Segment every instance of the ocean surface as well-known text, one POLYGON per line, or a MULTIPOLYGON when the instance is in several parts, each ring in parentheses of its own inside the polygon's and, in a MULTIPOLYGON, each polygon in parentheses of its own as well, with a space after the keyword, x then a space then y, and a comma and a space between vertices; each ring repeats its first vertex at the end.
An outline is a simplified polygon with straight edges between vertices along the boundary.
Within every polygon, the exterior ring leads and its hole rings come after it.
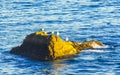
POLYGON ((120 75, 120 0, 0 0, 0 75, 120 75), (54 31, 59 31, 60 33, 61 38, 65 39, 65 37, 70 37, 68 38, 72 41, 79 41, 81 42, 87 39, 92 40, 96 40, 100 41, 105 44, 105 46, 101 48, 95 49, 87 49, 82 51, 77 55, 75 57, 54 61, 45 62, 32 60, 18 55, 10 54, 9 51, 14 47, 22 44, 24 38, 31 33, 33 33, 40 30, 40 28, 45 28, 45 31, 49 32, 54 31))

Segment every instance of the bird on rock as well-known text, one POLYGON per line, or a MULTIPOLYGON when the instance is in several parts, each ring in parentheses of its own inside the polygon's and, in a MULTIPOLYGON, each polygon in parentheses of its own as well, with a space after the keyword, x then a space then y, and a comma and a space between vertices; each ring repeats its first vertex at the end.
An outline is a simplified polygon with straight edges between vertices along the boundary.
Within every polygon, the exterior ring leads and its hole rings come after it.
POLYGON ((54 31, 52 31, 51 34, 54 34, 54 31))
POLYGON ((57 32, 57 36, 59 36, 59 32, 57 32))
POLYGON ((41 28, 41 31, 44 31, 44 28, 41 28))
POLYGON ((65 41, 69 41, 69 38, 67 37, 66 36, 65 41))

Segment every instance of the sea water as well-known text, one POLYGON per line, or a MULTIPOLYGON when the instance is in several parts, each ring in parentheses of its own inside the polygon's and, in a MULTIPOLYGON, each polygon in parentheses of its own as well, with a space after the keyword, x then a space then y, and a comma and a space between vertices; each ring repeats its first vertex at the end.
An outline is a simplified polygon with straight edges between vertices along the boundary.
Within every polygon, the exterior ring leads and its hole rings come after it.
POLYGON ((0 75, 120 75, 120 0, 0 0, 0 75), (101 48, 95 49, 87 49, 82 51, 74 57, 69 58, 61 60, 45 62, 41 61, 37 61, 17 55, 11 54, 9 53, 12 48, 16 46, 21 45, 25 37, 31 33, 33 33, 40 30, 40 28, 45 28, 45 32, 50 32, 54 31, 55 32, 59 31, 60 32, 60 36, 63 40, 64 39, 68 36, 70 41, 77 41, 81 42, 87 39, 92 40, 96 40, 100 41, 105 44, 105 46, 101 48))

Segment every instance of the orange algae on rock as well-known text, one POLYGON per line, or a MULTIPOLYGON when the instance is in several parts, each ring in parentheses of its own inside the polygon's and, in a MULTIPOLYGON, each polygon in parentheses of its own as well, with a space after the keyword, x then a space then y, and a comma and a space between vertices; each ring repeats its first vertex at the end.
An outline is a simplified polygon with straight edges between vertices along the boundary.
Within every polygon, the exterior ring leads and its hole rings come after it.
POLYGON ((78 53, 82 50, 88 48, 95 48, 103 46, 105 44, 100 43, 99 41, 93 40, 81 42, 77 42, 65 41, 60 38, 61 37, 53 34, 47 34, 46 32, 42 31, 39 32, 37 32, 29 35, 24 39, 23 44, 17 47, 13 48, 10 52, 16 54, 18 54, 24 56, 29 57, 33 59, 42 60, 55 60, 59 58, 66 57, 77 54, 78 53))
POLYGON ((48 34, 46 32, 42 31, 34 33, 37 35, 48 36, 48 34))
POLYGON ((78 53, 76 49, 73 47, 71 43, 63 41, 59 36, 51 35, 50 42, 48 46, 49 49, 51 54, 49 55, 52 55, 53 58, 56 59, 61 57, 73 55, 77 53, 78 53))

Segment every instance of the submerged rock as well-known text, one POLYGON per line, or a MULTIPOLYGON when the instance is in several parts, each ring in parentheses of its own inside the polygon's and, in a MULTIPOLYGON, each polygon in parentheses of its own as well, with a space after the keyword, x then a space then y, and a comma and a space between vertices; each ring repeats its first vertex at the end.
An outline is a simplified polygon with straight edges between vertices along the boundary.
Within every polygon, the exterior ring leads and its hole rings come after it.
POLYGON ((54 60, 56 59, 65 57, 77 54, 78 53, 82 50, 88 48, 95 48, 103 46, 103 44, 97 41, 93 40, 81 42, 77 42, 65 41, 60 38, 61 37, 53 34, 50 35, 48 34, 43 31, 39 32, 33 33, 29 35, 24 39, 23 44, 14 48, 9 52, 11 53, 18 54, 24 56, 29 57, 33 59, 42 60, 54 60))

